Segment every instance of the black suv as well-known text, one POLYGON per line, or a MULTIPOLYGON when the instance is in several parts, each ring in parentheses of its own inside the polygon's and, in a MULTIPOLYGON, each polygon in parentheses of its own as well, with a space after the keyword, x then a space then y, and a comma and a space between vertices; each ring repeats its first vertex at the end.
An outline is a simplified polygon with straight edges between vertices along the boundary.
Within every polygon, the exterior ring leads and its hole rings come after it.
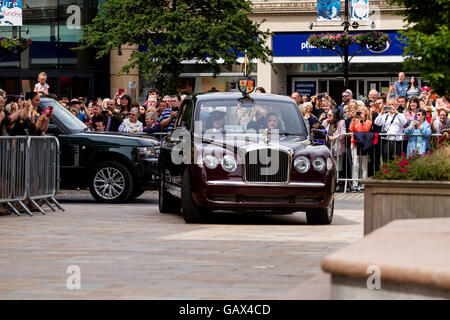
POLYGON ((47 98, 40 98, 40 108, 54 107, 47 134, 58 137, 60 148, 60 182, 61 188, 78 188, 89 187, 91 194, 97 201, 110 203, 121 202, 137 197, 148 189, 156 188, 158 176, 157 164, 160 144, 158 140, 150 136, 142 136, 136 137, 128 134, 100 132, 93 132, 77 118, 59 103, 53 99, 47 98))

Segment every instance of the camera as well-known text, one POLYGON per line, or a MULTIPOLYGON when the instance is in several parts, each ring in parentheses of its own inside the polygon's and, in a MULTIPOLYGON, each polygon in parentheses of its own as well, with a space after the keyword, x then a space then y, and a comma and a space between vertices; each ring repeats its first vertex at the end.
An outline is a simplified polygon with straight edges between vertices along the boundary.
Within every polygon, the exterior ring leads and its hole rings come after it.
POLYGON ((107 115, 109 111, 105 110, 103 110, 102 113, 103 115, 107 115))
POLYGON ((179 108, 177 107, 173 107, 172 106, 171 111, 179 111, 179 108))
POLYGON ((361 116, 361 111, 357 111, 356 114, 357 116, 361 116))
POLYGON ((390 106, 386 106, 385 108, 384 106, 384 111, 390 111, 392 108, 390 106))
POLYGON ((399 106, 397 109, 399 113, 403 113, 404 109, 402 106, 399 106))

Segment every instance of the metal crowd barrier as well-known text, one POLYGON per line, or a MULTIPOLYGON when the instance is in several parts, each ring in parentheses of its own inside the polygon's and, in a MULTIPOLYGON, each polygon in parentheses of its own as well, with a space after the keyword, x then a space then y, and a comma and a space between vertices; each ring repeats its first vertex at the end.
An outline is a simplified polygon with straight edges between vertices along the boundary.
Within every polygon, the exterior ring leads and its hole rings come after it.
MULTIPOLYGON (((366 155, 359 154, 357 147, 351 145, 353 133, 339 134, 336 140, 332 141, 328 140, 328 146, 336 162, 337 174, 337 180, 338 184, 344 183, 344 192, 347 192, 349 184, 360 187, 360 190, 363 190, 361 186, 358 186, 360 180, 373 176, 379 169, 382 163, 384 163, 396 156, 407 152, 408 141, 408 137, 415 136, 424 136, 419 134, 396 134, 378 133, 378 142, 370 148, 366 155)), ((430 138, 430 144, 438 145, 441 134, 432 134, 430 138)))
POLYGON ((41 205, 46 204, 52 211, 56 211, 55 206, 61 210, 65 211, 54 198, 54 196, 59 188, 59 143, 56 137, 0 137, 0 204, 5 203, 15 214, 20 215, 19 208, 22 208, 28 215, 33 216, 31 211, 26 204, 32 205, 43 214, 46 214, 41 205))

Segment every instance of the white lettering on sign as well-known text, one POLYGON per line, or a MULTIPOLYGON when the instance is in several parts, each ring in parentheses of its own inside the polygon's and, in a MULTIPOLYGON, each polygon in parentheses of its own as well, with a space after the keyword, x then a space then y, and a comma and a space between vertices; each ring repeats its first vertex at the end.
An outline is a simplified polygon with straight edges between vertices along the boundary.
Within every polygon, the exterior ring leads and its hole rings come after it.
POLYGON ((302 42, 301 45, 301 50, 303 50, 307 49, 307 50, 311 49, 315 49, 316 47, 312 45, 307 42, 302 42))

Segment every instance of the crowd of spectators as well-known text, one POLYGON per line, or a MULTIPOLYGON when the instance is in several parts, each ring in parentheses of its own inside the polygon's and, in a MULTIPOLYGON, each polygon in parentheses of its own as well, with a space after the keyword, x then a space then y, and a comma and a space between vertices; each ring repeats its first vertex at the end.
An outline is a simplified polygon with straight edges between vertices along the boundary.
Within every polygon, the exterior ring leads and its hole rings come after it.
MULTIPOLYGON (((413 76, 407 81, 404 73, 400 72, 396 82, 391 85, 387 94, 383 95, 372 89, 366 97, 355 100, 351 89, 342 91, 341 104, 337 105, 334 99, 326 93, 320 93, 310 97, 295 92, 290 96, 296 103, 310 129, 318 129, 326 131, 328 144, 340 168, 340 175, 353 180, 352 190, 361 192, 362 188, 355 179, 366 178, 379 168, 380 163, 379 158, 386 160, 404 152, 408 155, 427 152, 430 148, 430 138, 433 133, 438 134, 450 131, 450 105, 448 96, 437 97, 427 86, 420 87, 413 76), (383 143, 380 148, 375 148, 375 157, 368 156, 367 152, 362 152, 362 144, 367 143, 367 133, 372 134, 378 133, 387 134, 379 136, 383 143)), ((81 121, 94 130, 99 131, 133 134, 143 132, 148 133, 167 132, 173 129, 178 112, 184 96, 176 95, 166 95, 161 97, 158 89, 154 88, 149 90, 147 98, 142 105, 128 95, 117 92, 113 98, 99 98, 89 101, 82 97, 70 99, 64 95, 57 97, 49 92, 46 73, 40 73, 34 91, 27 93, 23 99, 12 96, 7 96, 5 91, 0 89, 0 135, 45 135, 51 116, 51 111, 39 108, 40 97, 47 95, 57 100, 81 121)), ((259 87, 256 92, 265 93, 264 88, 259 87)))
MULTIPOLYGON (((348 88, 342 92, 342 104, 337 106, 334 100, 326 93, 320 93, 312 97, 302 96, 296 92, 290 96, 295 101, 311 129, 320 129, 327 133, 329 146, 337 162, 341 177, 353 179, 353 183, 349 188, 354 191, 362 191, 363 187, 357 183, 357 179, 366 178, 379 168, 381 158, 384 162, 405 152, 406 156, 414 154, 422 154, 430 150, 432 134, 444 134, 442 138, 437 138, 437 144, 448 135, 450 128, 450 105, 448 96, 439 97, 431 92, 428 86, 420 87, 413 75, 407 83, 404 72, 400 72, 397 81, 390 86, 387 95, 383 95, 375 90, 371 90, 367 97, 362 97, 358 100, 354 99, 352 91, 348 88), (372 147, 370 154, 364 146, 369 143, 372 147), (370 158, 369 154, 375 155, 370 158)), ((343 188, 342 184, 338 186, 338 190, 343 188)))

